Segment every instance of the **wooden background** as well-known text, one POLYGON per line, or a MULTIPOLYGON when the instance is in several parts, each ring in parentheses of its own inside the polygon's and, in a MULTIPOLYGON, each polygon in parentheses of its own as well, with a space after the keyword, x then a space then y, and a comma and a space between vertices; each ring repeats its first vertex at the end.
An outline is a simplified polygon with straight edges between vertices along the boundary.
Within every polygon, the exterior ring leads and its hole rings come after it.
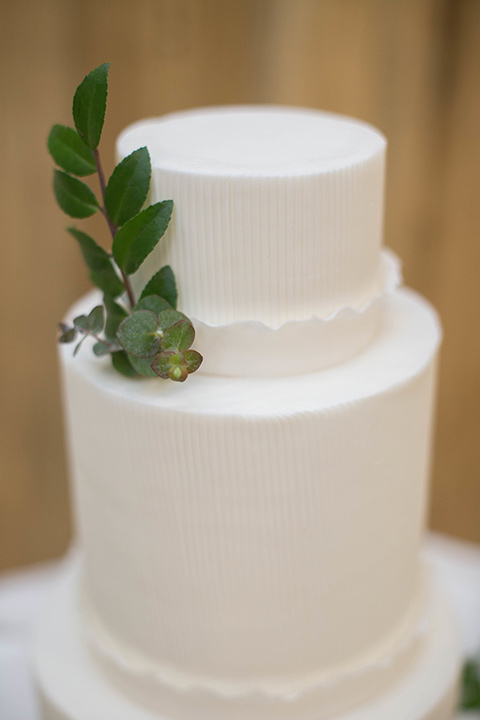
POLYGON ((445 335, 442 357, 431 522, 434 528, 480 542, 480 2, 476 0, 135 0, 3 0, 0 4, 0 206, 1 236, 0 287, 1 311, 0 398, 0 568, 33 562, 60 554, 68 544, 70 529, 55 345, 56 323, 67 307, 89 285, 75 243, 63 232, 68 220, 56 207, 51 190, 52 166, 44 145, 53 122, 71 124, 70 109, 73 90, 89 70, 108 59, 112 63, 106 127, 102 144, 105 165, 111 171, 114 139, 121 129, 134 120, 192 106, 227 103, 283 103, 318 107, 359 117, 378 126, 389 138, 386 243, 403 257, 406 281, 433 301, 443 316, 445 335))

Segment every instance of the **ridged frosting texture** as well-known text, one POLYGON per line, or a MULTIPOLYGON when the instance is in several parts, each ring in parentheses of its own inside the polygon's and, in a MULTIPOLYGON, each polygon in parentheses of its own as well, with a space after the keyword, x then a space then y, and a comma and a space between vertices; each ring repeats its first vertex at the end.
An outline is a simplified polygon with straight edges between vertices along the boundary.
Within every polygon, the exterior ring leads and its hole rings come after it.
MULTIPOLYGON (((154 380, 133 382, 116 375, 107 364, 84 353, 73 360, 70 347, 61 348, 78 523, 84 552, 85 621, 104 629, 108 647, 102 661, 126 674, 141 698, 145 675, 135 673, 138 656, 147 667, 148 683, 157 673, 162 680, 153 699, 159 712, 178 700, 177 717, 188 720, 198 717, 188 710, 202 699, 202 717, 210 718, 208 695, 218 700, 217 684, 238 685, 256 720, 273 717, 268 698, 272 690, 285 718, 315 720, 354 704, 387 682, 384 657, 403 658, 399 650, 417 626, 423 609, 418 553, 426 502, 436 351, 440 337, 436 316, 427 304, 412 293, 401 291, 385 297, 382 330, 360 355, 325 371, 284 378, 223 378, 199 374, 180 387, 154 380), (313 706, 305 704, 305 691, 327 676, 339 693, 326 692, 313 706), (189 700, 178 699, 178 684, 167 679, 180 676, 189 700)), ((237 717, 235 702, 221 706, 219 718, 237 717)), ((105 646, 99 630, 97 646, 105 646)), ((72 315, 85 310, 78 305, 72 315)))
POLYGON ((152 157, 151 202, 174 199, 174 213, 168 233, 138 273, 137 285, 141 287, 162 264, 171 264, 179 282, 182 311, 207 323, 221 324, 254 319, 274 328, 290 320, 303 320, 316 316, 325 319, 343 307, 360 308, 374 296, 377 288, 382 234, 385 139, 377 130, 360 122, 322 112, 287 108, 248 106, 189 111, 137 123, 122 133, 116 146, 119 159, 146 144, 152 157))

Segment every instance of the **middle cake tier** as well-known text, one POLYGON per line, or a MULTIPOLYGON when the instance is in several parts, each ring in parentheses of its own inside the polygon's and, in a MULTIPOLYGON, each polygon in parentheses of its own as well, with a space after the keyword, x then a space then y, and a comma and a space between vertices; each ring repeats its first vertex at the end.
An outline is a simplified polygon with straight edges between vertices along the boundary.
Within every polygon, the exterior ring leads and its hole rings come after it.
MULTIPOLYGON (((182 386, 153 379, 128 380, 116 374, 109 364, 84 353, 74 359, 68 346, 61 349, 77 516, 84 554, 82 605, 89 641, 109 674, 160 712, 173 707, 172 716, 182 718, 234 718, 239 697, 254 718, 286 717, 298 720, 326 717, 356 703, 392 682, 415 651, 425 623, 428 599, 419 562, 419 544, 424 522, 429 463, 436 350, 441 336, 435 313, 426 302, 410 291, 402 290, 384 297, 381 327, 366 349, 342 364, 318 372, 275 378, 226 378, 198 373, 182 386)), ((78 304, 72 314, 85 311, 85 303, 78 304)))

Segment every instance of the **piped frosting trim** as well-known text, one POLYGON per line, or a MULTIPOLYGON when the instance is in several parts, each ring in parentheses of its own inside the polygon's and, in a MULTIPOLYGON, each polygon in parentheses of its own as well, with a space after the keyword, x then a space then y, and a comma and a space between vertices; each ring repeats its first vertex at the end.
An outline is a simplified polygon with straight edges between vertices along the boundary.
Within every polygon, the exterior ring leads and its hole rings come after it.
POLYGON ((325 319, 312 315, 311 319, 299 321, 293 320, 276 327, 271 327, 260 321, 244 321, 221 325, 212 325, 194 317, 192 319, 196 332, 195 347, 205 356, 201 372, 210 375, 236 377, 277 377, 302 374, 321 370, 342 363, 358 354, 367 346, 381 326, 383 299, 401 285, 402 279, 400 261, 392 251, 384 250, 380 256, 379 278, 376 290, 372 297, 358 309, 351 307, 340 308, 325 319))

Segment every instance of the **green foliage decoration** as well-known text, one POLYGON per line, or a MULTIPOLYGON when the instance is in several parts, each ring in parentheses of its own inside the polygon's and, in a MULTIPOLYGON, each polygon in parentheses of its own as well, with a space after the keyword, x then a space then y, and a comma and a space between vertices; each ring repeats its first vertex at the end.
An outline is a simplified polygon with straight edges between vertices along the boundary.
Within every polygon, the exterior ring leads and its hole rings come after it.
POLYGON ((54 192, 60 208, 72 218, 87 218, 100 211, 107 223, 112 241, 111 252, 107 251, 88 234, 74 227, 69 227, 68 232, 76 241, 90 273, 91 280, 103 294, 103 304, 96 305, 88 314, 75 317, 71 326, 60 322, 59 343, 75 343, 74 356, 89 337, 93 352, 98 357, 109 355, 114 369, 123 376, 130 378, 142 376, 183 381, 200 367, 203 358, 197 351, 190 349, 195 337, 193 325, 187 316, 177 310, 178 293, 174 274, 171 266, 165 266, 155 273, 136 299, 130 278, 140 267, 165 234, 172 215, 173 201, 165 200, 146 207, 151 177, 151 160, 146 146, 134 151, 120 162, 106 181, 98 148, 104 125, 108 91, 109 63, 104 63, 88 74, 76 90, 73 102, 73 117, 75 129, 58 124, 53 126, 48 137, 48 149, 58 168, 54 172, 54 192), (100 200, 88 185, 77 178, 94 175, 98 177, 101 193, 100 200))
POLYGON ((480 710, 480 656, 472 659, 465 662, 462 675, 461 698, 461 709, 465 711, 480 710))

